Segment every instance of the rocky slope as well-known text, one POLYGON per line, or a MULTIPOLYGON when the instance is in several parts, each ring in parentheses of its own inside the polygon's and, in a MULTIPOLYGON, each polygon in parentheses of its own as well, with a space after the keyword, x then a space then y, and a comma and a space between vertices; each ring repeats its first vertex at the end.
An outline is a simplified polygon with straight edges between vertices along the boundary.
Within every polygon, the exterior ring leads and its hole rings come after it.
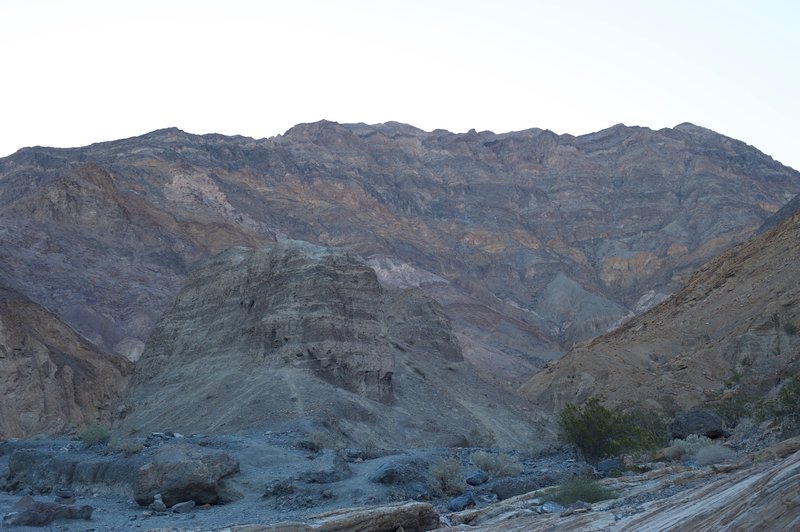
POLYGON ((568 402, 580 402, 592 395, 602 395, 612 402, 636 401, 670 409, 693 407, 715 396, 724 388, 734 388, 743 397, 759 397, 786 378, 800 372, 800 337, 797 333, 800 317, 800 214, 795 212, 774 229, 711 260, 689 279, 686 285, 671 298, 613 332, 579 346, 535 376, 520 389, 523 394, 539 405, 556 412, 568 402))
POLYGON ((620 125, 579 138, 538 129, 506 134, 426 132, 396 122, 377 125, 320 123, 298 125, 282 136, 263 140, 215 135, 195 136, 173 129, 77 149, 26 148, 0 161, 0 280, 48 308, 101 348, 136 359, 155 322, 191 271, 202 261, 231 245, 262 246, 284 236, 330 246, 345 247, 373 261, 382 280, 396 286, 417 287, 439 300, 452 320, 468 360, 516 383, 575 342, 602 332, 632 312, 639 312, 677 288, 692 268, 745 237, 800 190, 800 175, 747 145, 690 124, 657 131, 620 125))
POLYGON ((91 423, 109 423, 120 395, 133 366, 124 358, 103 352, 83 338, 47 310, 9 289, 0 286, 0 406, 0 439, 27 437, 42 433, 57 433, 79 429, 91 423))
POLYGON ((439 304, 416 289, 383 290, 374 271, 356 254, 296 241, 285 240, 264 249, 232 248, 211 259, 190 278, 171 307, 158 322, 138 363, 122 408, 122 430, 136 434, 145 431, 164 431, 222 433, 290 425, 304 428, 311 433, 326 432, 343 443, 386 446, 465 445, 469 440, 521 446, 534 438, 535 424, 524 401, 479 378, 464 360, 450 321, 439 304))

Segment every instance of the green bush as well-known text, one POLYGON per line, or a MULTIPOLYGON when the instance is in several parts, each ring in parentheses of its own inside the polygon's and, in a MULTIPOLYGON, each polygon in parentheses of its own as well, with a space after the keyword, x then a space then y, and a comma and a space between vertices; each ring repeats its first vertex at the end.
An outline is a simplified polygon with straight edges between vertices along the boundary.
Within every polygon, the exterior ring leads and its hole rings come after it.
POLYGON ((84 431, 77 435, 77 439, 81 441, 87 446, 91 446, 102 443, 105 443, 109 441, 111 436, 108 430, 100 425, 92 424, 87 427, 84 431))
POLYGON ((458 495, 462 493, 466 487, 466 483, 461 471, 461 466, 459 461, 454 458, 442 458, 430 466, 428 470, 427 482, 430 489, 433 494, 438 496, 451 495, 458 495))
POLYGON ((618 497, 615 492, 592 479, 584 477, 575 477, 563 483, 547 498, 564 506, 580 501, 587 503, 593 503, 618 497))
POLYGON ((676 439, 671 441, 669 446, 665 449, 664 453, 667 459, 675 460, 694 455, 701 449, 712 445, 711 440, 705 436, 693 434, 689 434, 685 439, 676 439))
POLYGON ((718 444, 712 444, 701 448, 695 453, 694 458, 699 465, 703 466, 715 464, 735 458, 737 454, 732 449, 718 444))
POLYGON ((656 449, 666 443, 666 422, 660 414, 639 409, 625 413, 618 409, 612 410, 602 406, 598 397, 591 397, 582 406, 568 405, 561 412, 559 422, 562 440, 576 445, 587 461, 595 462, 602 458, 615 455, 623 452, 656 449))
POLYGON ((492 453, 481 451, 476 451, 470 455, 470 459, 475 466, 495 477, 512 476, 519 474, 522 469, 520 462, 514 457, 506 453, 492 453))

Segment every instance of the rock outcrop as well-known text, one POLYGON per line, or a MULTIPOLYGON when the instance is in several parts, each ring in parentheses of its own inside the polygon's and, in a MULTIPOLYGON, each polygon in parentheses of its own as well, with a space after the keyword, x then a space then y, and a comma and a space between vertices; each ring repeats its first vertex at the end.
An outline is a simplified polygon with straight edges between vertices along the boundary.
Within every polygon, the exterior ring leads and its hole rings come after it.
POLYGON ((170 128, 138 137, 73 149, 26 148, 0 162, 0 280, 53 312, 102 349, 136 359, 152 329, 191 271, 212 255, 235 245, 259 247, 287 237, 351 250, 382 265, 382 280, 423 290, 443 304, 469 361, 515 384, 576 342, 601 333, 635 310, 638 300, 651 292, 658 298, 677 289, 693 268, 746 237, 800 190, 800 175, 746 144, 689 124, 657 131, 620 125, 579 137, 537 129, 504 134, 427 132, 402 124, 340 124, 324 122, 300 125, 273 139, 192 135, 170 128), (568 287, 564 298, 553 288, 568 287))
POLYGON ((348 252, 287 240, 264 249, 232 248, 211 259, 193 275, 154 330, 139 361, 121 410, 123 430, 140 431, 221 432, 260 428, 279 422, 298 423, 309 430, 329 430, 353 442, 392 445, 459 444, 478 437, 507 442, 523 442, 534 430, 524 402, 479 377, 463 359, 457 338, 441 306, 417 289, 383 290, 375 273, 360 257, 348 252))
POLYGON ((568 402, 581 402, 592 395, 601 395, 611 402, 639 402, 671 410, 681 410, 697 406, 718 395, 720 389, 746 397, 760 397, 785 379, 800 372, 800 337, 796 334, 800 319, 800 245, 800 214, 795 213, 774 229, 711 260, 689 279, 686 285, 672 297, 611 333, 579 346, 535 376, 520 391, 537 404, 556 413, 568 402))
POLYGON ((113 416, 117 401, 132 370, 132 365, 124 358, 104 352, 82 337, 51 313, 12 290, 0 286, 0 438, 27 437, 42 433, 55 433, 76 431, 92 423, 108 424, 113 416))

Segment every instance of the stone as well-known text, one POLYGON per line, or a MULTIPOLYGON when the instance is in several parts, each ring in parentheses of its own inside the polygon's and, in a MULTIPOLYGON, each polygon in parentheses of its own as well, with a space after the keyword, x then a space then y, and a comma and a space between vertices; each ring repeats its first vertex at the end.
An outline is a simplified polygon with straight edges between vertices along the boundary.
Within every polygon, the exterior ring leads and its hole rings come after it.
POLYGON ((187 501, 174 504, 171 509, 173 513, 186 513, 190 512, 194 507, 195 509, 196 503, 192 500, 187 501))
POLYGON ((58 519, 79 519, 90 520, 94 509, 87 505, 75 506, 34 500, 31 496, 25 495, 15 505, 12 512, 4 516, 3 523, 9 525, 45 526, 58 519))
POLYGON ((166 512, 167 508, 163 501, 162 497, 160 493, 156 493, 153 498, 153 502, 148 505, 148 508, 154 512, 159 513, 166 512))
POLYGON ((309 469, 298 476, 298 480, 310 483, 326 484, 343 480, 353 475, 348 465, 340 455, 331 449, 324 450, 313 460, 309 469))
POLYGON ((712 411, 699 409, 695 409, 687 412, 678 413, 675 417, 671 426, 671 432, 673 438, 685 439, 689 435, 693 434, 705 436, 712 439, 721 437, 725 435, 724 422, 721 417, 712 411))
POLYGON ((198 504, 215 504, 220 502, 224 480, 239 471, 239 462, 226 453, 190 444, 175 444, 161 447, 154 455, 152 460, 138 469, 135 476, 134 497, 137 503, 143 506, 151 504, 156 494, 161 494, 165 505, 169 507, 179 502, 191 500, 198 504))
POLYGON ((424 472, 427 467, 427 463, 421 460, 414 458, 393 458, 383 463, 369 475, 369 481, 382 484, 401 484, 415 481, 424 477, 424 472))
POLYGON ((547 501, 537 508, 540 513, 551 514, 557 513, 559 514, 566 511, 566 507, 562 505, 552 501, 547 501))
POLYGON ((453 512, 457 512, 462 511, 468 508, 475 506, 477 503, 474 496, 470 491, 466 493, 461 495, 450 500, 447 505, 448 509, 453 512))
POLYGON ((468 485, 477 486, 483 484, 489 480, 489 475, 485 472, 481 470, 477 470, 467 475, 465 479, 468 485))
POLYGON ((604 477, 611 476, 619 476, 625 469, 625 465, 623 460, 616 458, 611 458, 599 461, 595 467, 598 474, 604 477))

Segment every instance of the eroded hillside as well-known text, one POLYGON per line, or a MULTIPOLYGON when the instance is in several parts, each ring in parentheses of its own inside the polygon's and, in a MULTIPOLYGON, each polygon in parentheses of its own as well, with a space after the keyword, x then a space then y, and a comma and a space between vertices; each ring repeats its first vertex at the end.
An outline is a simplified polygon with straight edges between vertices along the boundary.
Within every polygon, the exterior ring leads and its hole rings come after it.
POLYGON ((800 175, 748 145, 689 124, 657 131, 620 125, 579 138, 538 129, 505 134, 428 132, 394 122, 378 125, 322 123, 297 125, 281 137, 258 140, 217 135, 196 136, 172 128, 133 138, 73 149, 26 148, 0 161, 0 280, 48 308, 101 348, 136 359, 156 321, 192 270, 209 257, 233 245, 259 247, 283 236, 351 250, 372 261, 383 281, 395 286, 420 288, 445 306, 469 361, 515 384, 577 341, 599 334, 625 317, 663 299, 701 262, 743 239, 800 190, 800 175))

